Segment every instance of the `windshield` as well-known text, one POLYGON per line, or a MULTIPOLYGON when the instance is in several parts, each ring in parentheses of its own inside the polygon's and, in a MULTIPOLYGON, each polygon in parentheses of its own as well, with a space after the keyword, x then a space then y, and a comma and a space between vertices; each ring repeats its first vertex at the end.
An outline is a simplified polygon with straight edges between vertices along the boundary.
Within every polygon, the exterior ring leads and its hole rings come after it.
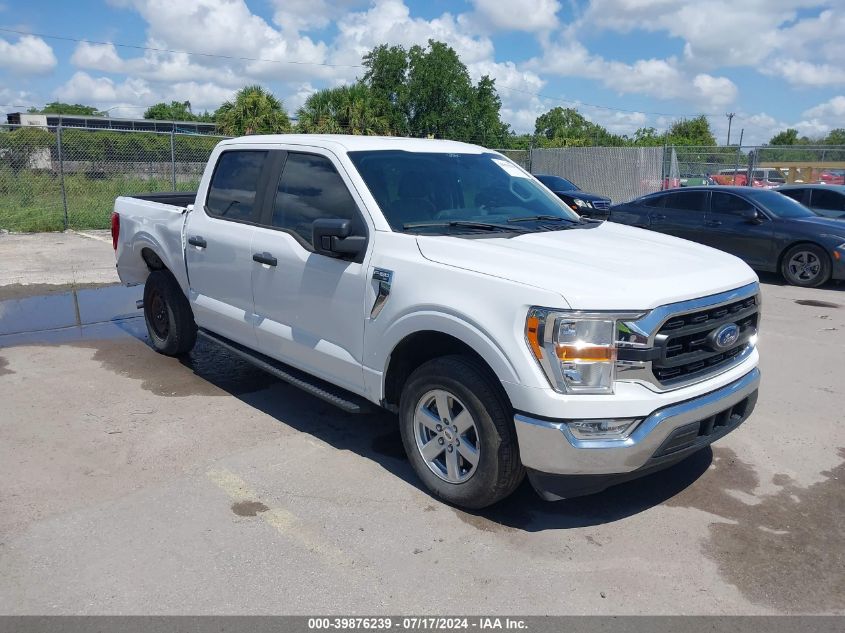
POLYGON ((579 224, 580 218, 555 196, 511 162, 494 153, 474 154, 412 152, 391 150, 349 152, 350 157, 394 231, 419 232, 469 232, 483 230, 509 230, 516 232, 548 229, 547 222, 565 225, 579 224))
POLYGON ((553 191, 558 191, 581 190, 575 184, 562 177, 549 175, 534 175, 541 182, 553 191))
POLYGON ((751 190, 743 193, 778 218, 792 218, 815 217, 815 214, 806 207, 795 200, 778 192, 769 190, 751 190))

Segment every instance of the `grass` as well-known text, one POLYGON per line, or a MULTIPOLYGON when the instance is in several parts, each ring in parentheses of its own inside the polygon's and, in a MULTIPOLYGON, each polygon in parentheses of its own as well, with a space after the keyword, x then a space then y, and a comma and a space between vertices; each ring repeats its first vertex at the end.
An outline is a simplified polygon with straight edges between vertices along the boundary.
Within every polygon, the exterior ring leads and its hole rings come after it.
MULTIPOLYGON (((47 172, 23 171, 16 173, 4 166, 0 166, 0 228, 16 232, 58 231, 65 229, 60 177, 47 172)), ((83 174, 69 174, 64 177, 67 200, 68 228, 81 229, 108 229, 115 198, 121 195, 135 194, 145 192, 173 190, 170 178, 153 178, 149 179, 120 176, 104 178, 91 178, 83 174)), ((198 188, 198 177, 195 181, 177 182, 177 189, 186 191, 198 188)))

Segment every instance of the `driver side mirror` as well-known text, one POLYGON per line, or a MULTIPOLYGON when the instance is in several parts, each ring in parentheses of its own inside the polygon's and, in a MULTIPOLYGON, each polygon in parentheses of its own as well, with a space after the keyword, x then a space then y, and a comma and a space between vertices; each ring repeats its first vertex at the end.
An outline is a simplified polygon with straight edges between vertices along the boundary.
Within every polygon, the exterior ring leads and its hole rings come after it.
POLYGON ((742 217, 749 222, 755 224, 760 224, 763 220, 762 216, 758 210, 754 208, 749 208, 742 211, 742 217))
POLYGON ((366 246, 366 236, 351 236, 352 221, 347 219, 323 218, 314 221, 312 227, 313 247, 316 253, 335 258, 355 256, 363 252, 366 246))

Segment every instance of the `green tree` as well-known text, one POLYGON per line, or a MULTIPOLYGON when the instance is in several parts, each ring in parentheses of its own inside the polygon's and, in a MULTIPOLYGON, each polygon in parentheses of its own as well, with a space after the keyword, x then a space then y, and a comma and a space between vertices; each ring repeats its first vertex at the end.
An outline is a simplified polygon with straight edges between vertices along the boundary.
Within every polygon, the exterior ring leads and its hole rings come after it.
POLYGON ((630 140, 631 145, 649 147, 662 146, 666 140, 665 135, 658 133, 654 127, 638 128, 630 140))
POLYGON ((71 115, 94 116, 103 115, 103 112, 98 111, 95 107, 79 104, 71 104, 60 102, 49 102, 45 107, 40 109, 34 108, 29 108, 28 113, 56 114, 71 115))
POLYGON ((485 74, 473 89, 471 97, 470 119, 469 121, 472 140, 488 147, 506 147, 510 134, 509 125, 501 121, 501 100, 495 87, 495 81, 485 74))
POLYGON ((281 101, 260 86, 252 85, 241 89, 236 95, 234 100, 224 102, 214 114, 214 119, 223 134, 238 136, 254 134, 267 134, 288 132, 291 128, 290 121, 281 101))
POLYGON ((149 107, 143 115, 145 119, 168 121, 192 121, 211 122, 213 117, 207 112, 197 115, 192 112, 190 101, 178 102, 180 101, 171 101, 170 104, 162 102, 149 107))
POLYGON ((798 131, 792 128, 786 130, 778 133, 771 138, 768 144, 777 146, 794 145, 799 142, 798 131))
POLYGON ((682 119, 673 123, 668 132, 668 143, 671 145, 690 146, 716 146, 717 142, 710 128, 709 122, 706 116, 702 115, 689 119, 682 119))
POLYGON ((625 144, 625 139, 620 136, 612 134, 603 127, 588 120, 576 110, 572 108, 557 107, 539 116, 535 122, 535 139, 538 145, 549 147, 572 146, 619 146, 625 144))
POLYGON ((380 45, 365 54, 361 62, 367 70, 360 81, 370 89, 375 108, 386 118, 390 129, 397 133, 409 133, 408 124, 408 70, 409 62, 407 50, 400 46, 380 45))
POLYGON ((340 133, 369 135, 390 134, 389 118, 384 112, 384 108, 379 108, 370 88, 366 84, 359 83, 348 86, 342 86, 318 91, 310 95, 297 112, 297 130, 306 133, 340 133))

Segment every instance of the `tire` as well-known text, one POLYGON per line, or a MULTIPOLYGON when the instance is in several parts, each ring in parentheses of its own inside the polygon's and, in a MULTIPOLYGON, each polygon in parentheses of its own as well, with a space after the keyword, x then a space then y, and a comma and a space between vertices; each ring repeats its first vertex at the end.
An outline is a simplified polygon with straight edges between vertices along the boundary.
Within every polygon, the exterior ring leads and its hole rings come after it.
POLYGON ((811 288, 820 286, 830 279, 832 267, 830 259, 826 252, 820 247, 814 244, 805 243, 796 245, 787 250, 782 258, 781 269, 782 276, 789 284, 801 287, 811 288))
POLYGON ((436 496, 448 503, 468 509, 479 509, 495 503, 510 495, 522 481, 525 472, 520 460, 512 410, 496 378, 484 367, 469 357, 456 355, 437 358, 423 364, 412 373, 406 382, 400 398, 399 421, 403 445, 413 468, 428 489, 436 496), (448 420, 454 423, 450 426, 443 423, 448 420))
POLYGON ((149 337, 155 350, 163 355, 176 356, 190 352, 196 341, 197 329, 189 303, 173 275, 167 270, 152 271, 146 281, 143 297, 145 320, 149 337))

